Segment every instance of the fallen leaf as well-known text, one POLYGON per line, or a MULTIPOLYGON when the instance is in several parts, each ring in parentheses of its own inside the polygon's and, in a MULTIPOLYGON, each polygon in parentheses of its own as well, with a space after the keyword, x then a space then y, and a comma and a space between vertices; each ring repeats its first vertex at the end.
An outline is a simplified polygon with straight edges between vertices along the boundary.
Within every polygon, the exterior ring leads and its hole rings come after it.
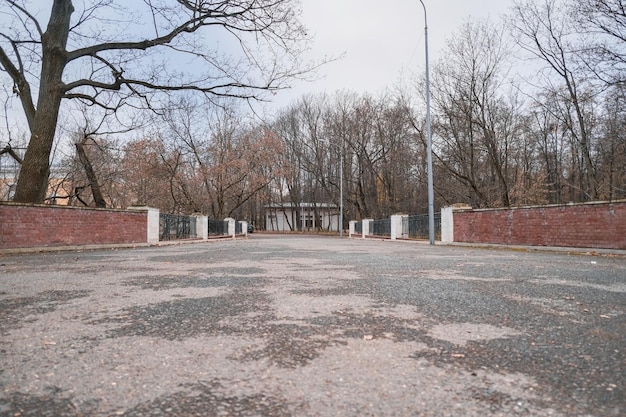
POLYGON ((611 317, 607 315, 601 315, 598 317, 606 319, 610 319, 611 317))
POLYGON ((452 356, 450 357, 455 358, 465 358, 465 354, 461 353, 454 353, 450 355, 452 356))
POLYGON ((364 335, 363 339, 366 340, 371 340, 373 339, 373 335, 364 335))

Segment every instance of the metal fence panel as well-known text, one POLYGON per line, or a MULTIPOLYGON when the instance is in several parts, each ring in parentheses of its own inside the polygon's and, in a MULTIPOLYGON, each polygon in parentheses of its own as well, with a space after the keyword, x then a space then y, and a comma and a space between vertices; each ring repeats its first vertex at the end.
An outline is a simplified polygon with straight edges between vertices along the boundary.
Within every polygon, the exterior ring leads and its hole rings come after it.
POLYGON ((208 228, 209 228, 208 232, 209 236, 219 236, 228 235, 228 221, 213 219, 208 219, 208 228))
POLYGON ((197 237, 196 228, 196 222, 195 217, 182 215, 160 213, 159 218, 159 240, 187 239, 197 237))
POLYGON ((189 228, 190 237, 198 238, 197 230, 197 226, 196 217, 191 216, 189 219, 190 223, 189 224, 190 227, 189 228))
POLYGON ((380 236, 391 236, 391 219, 382 219, 380 220, 374 220, 369 222, 369 226, 370 230, 369 231, 371 235, 380 236))
POLYGON ((235 223, 235 234, 239 235, 243 233, 242 227, 242 223, 238 221, 236 222, 235 223))
POLYGON ((404 238, 408 238, 409 236, 409 217, 411 216, 406 216, 402 218, 402 237, 404 238))
POLYGON ((362 221, 359 221, 354 223, 354 233, 360 235, 362 235, 362 221))
MULTIPOLYGON (((419 239, 429 239, 429 217, 428 213, 423 215, 413 215, 403 218, 403 228, 402 232, 403 236, 407 236, 408 238, 419 239)), ((441 238, 441 212, 437 213, 434 213, 435 233, 435 239, 440 240, 441 238)))

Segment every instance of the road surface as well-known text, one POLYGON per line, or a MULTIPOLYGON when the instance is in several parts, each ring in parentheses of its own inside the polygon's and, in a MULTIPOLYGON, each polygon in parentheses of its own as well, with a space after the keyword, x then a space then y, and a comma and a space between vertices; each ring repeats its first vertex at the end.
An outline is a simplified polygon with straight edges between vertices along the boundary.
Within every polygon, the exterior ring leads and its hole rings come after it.
POLYGON ((43 253, 0 257, 0 416, 587 416, 626 416, 626 258, 609 256, 591 256, 428 245, 417 243, 255 234, 251 238, 146 248, 43 253))

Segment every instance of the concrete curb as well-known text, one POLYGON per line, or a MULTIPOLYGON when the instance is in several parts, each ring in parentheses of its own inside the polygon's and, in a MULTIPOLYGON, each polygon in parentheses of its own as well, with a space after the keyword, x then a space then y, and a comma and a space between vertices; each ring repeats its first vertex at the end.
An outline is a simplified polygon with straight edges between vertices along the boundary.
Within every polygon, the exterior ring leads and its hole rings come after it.
MULTIPOLYGON (((437 240, 435 244, 439 247, 447 246, 452 247, 462 247, 480 249, 502 250, 526 252, 564 253, 568 254, 586 256, 593 256, 622 257, 626 258, 626 250, 601 248, 556 247, 548 246, 534 246, 514 245, 494 244, 478 243, 456 242, 443 243, 437 240)), ((428 240, 402 239, 393 240, 387 237, 379 237, 373 236, 370 240, 369 236, 365 240, 397 242, 413 244, 429 245, 428 240)), ((363 239, 360 237, 349 237, 357 240, 363 239)))
POLYGON ((469 247, 483 249, 497 249, 514 251, 535 252, 558 253, 565 253, 578 255, 595 256, 611 256, 626 257, 626 250, 613 249, 597 248, 558 247, 546 246, 501 245, 497 244, 464 243, 458 242, 456 243, 439 243, 440 246, 465 247, 469 247))
POLYGON ((211 243, 225 240, 237 240, 248 239, 243 235, 238 235, 235 239, 231 236, 212 237, 206 240, 200 239, 189 239, 181 240, 161 241, 157 243, 134 243, 112 244, 88 245, 49 246, 32 247, 22 248, 14 248, 0 249, 0 256, 19 254, 46 253, 51 252, 85 251, 98 250, 133 249, 137 248, 156 247, 180 245, 187 244, 192 244, 211 243))

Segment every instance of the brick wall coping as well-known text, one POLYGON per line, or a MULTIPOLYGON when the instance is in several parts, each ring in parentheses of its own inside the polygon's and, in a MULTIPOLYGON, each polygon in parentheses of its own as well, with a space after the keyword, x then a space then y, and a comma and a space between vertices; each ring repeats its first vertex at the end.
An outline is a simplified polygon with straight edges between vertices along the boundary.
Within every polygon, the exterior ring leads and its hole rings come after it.
POLYGON ((540 209, 544 209, 566 207, 574 207, 594 205, 626 204, 626 199, 619 199, 621 200, 601 201, 597 201, 578 203, 553 204, 547 205, 539 205, 519 206, 509 207, 487 208, 478 208, 460 207, 456 208, 452 206, 454 208, 454 212, 470 212, 493 211, 519 210, 540 209))
POLYGON ((0 201, 0 205, 22 207, 45 208, 63 209, 78 210, 87 210, 100 211, 117 212, 140 211, 148 211, 148 206, 131 206, 127 209, 109 208, 101 208, 85 206, 78 206, 58 205, 38 203, 21 203, 9 201, 0 201))

